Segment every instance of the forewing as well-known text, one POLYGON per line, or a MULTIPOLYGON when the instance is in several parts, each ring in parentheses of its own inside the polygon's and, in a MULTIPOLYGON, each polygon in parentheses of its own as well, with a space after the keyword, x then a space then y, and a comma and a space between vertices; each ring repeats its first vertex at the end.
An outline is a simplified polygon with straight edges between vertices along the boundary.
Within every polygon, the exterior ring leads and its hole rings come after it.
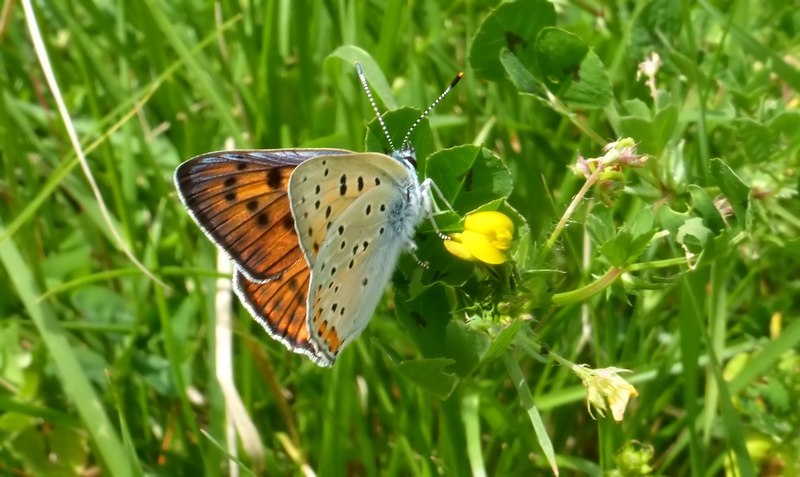
POLYGON ((345 155, 313 158, 297 167, 291 176, 289 191, 290 199, 301 247, 310 265, 313 265, 335 221, 355 200, 380 186, 399 187, 399 183, 408 177, 409 171, 396 160, 380 153, 352 153, 345 155))
POLYGON ((254 281, 272 280, 301 257, 286 189, 292 171, 300 164, 314 157, 353 154, 349 151, 334 149, 223 151, 200 155, 180 165, 176 170, 174 180, 181 199, 193 218, 210 239, 224 249, 246 277, 254 281))

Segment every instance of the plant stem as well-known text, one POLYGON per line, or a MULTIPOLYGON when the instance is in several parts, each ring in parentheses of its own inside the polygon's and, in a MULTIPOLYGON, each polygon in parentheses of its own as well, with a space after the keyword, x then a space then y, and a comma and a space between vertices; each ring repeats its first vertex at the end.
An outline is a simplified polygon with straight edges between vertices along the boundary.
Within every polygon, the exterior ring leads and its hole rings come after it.
POLYGON ((578 204, 582 201, 589 189, 594 185, 603 169, 602 163, 598 162, 596 168, 586 181, 580 190, 575 196, 565 211, 563 215, 538 255, 537 262, 541 262, 546 254, 550 251, 563 230, 567 222, 577 208, 578 204))
POLYGON ((612 284, 624 271, 622 268, 612 267, 601 277, 586 286, 570 291, 553 295, 552 300, 553 304, 560 306, 583 301, 600 292, 612 284))

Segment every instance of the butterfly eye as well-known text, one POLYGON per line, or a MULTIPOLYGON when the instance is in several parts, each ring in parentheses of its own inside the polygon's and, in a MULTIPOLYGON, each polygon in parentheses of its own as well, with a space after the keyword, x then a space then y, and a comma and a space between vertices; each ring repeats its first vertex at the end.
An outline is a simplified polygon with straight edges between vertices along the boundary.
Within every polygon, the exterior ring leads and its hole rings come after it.
POLYGON ((416 156, 416 152, 413 146, 408 142, 406 142, 401 149, 392 152, 390 156, 399 161, 407 165, 412 169, 416 169, 417 165, 416 156))

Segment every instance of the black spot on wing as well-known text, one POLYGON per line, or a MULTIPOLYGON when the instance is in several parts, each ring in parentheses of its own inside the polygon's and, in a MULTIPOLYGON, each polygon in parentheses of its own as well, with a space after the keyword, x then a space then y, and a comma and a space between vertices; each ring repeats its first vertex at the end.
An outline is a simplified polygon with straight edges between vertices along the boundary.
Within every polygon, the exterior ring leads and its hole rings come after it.
POLYGON ((274 189, 278 189, 281 185, 282 177, 280 170, 277 168, 273 168, 268 170, 267 175, 267 184, 270 188, 274 189))

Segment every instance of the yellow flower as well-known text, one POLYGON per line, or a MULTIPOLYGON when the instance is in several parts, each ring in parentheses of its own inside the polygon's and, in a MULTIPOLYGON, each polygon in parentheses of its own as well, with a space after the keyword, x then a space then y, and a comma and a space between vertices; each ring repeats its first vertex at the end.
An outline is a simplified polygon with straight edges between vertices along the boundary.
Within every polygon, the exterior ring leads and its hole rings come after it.
POLYGON ((587 390, 587 407, 591 416, 593 407, 603 418, 606 411, 610 409, 613 417, 618 422, 622 421, 629 398, 638 396, 638 391, 618 374, 622 372, 630 372, 629 370, 613 367, 598 369, 591 369, 585 366, 572 365, 572 369, 582 380, 587 390))
POLYGON ((477 260, 493 265, 505 263, 508 259, 505 253, 510 249, 513 236, 514 226, 510 218, 500 212, 494 211, 485 211, 467 215, 464 224, 465 232, 449 234, 451 239, 444 242, 446 249, 454 255, 465 260, 477 260))

